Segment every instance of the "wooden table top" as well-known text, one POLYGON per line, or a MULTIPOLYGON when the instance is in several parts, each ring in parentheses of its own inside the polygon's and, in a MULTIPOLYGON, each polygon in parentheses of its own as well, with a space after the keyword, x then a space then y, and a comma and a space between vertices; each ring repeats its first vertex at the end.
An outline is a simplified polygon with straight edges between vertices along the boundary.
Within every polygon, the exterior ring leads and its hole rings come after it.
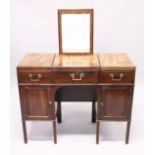
POLYGON ((55 54, 49 53, 29 53, 25 55, 22 59, 18 65, 18 67, 52 67, 53 62, 55 54))
POLYGON ((134 71, 135 67, 135 66, 129 58, 127 54, 125 53, 101 53, 97 55, 99 56, 98 57, 100 62, 101 67, 103 70, 116 69, 133 69, 134 71))
POLYGON ((65 69, 74 68, 83 68, 81 69, 88 68, 99 68, 100 66, 98 59, 97 54, 89 55, 88 54, 84 55, 70 55, 72 54, 68 55, 69 54, 63 55, 57 54, 55 57, 53 65, 53 68, 57 68, 59 69, 64 68, 62 69, 67 68, 65 69))
POLYGON ((75 55, 67 54, 61 55, 63 54, 44 53, 29 53, 25 55, 20 62, 17 67, 22 68, 36 68, 36 67, 40 68, 44 68, 63 69, 89 69, 87 68, 94 69, 99 69, 100 67, 104 70, 115 69, 135 69, 135 66, 129 58, 126 53, 104 53, 89 55, 88 54, 84 55, 75 55))

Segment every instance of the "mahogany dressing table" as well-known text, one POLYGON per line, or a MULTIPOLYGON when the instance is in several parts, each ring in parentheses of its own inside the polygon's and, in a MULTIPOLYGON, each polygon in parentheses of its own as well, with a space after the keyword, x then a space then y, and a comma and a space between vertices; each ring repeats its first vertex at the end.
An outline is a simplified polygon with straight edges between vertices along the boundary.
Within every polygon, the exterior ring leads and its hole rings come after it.
POLYGON ((125 53, 105 53, 93 54, 93 10, 58 10, 59 26, 59 54, 45 53, 29 53, 22 59, 17 67, 17 72, 22 119, 24 138, 24 142, 27 143, 26 121, 34 121, 38 120, 47 121, 52 121, 53 125, 53 129, 54 143, 57 144, 57 137, 56 122, 61 123, 62 120, 61 115, 61 101, 92 101, 92 122, 96 123, 96 143, 99 144, 99 127, 101 121, 127 121, 126 139, 125 142, 128 143, 129 139, 129 134, 131 119, 132 102, 134 86, 135 72, 135 67, 134 65, 125 53), (75 17, 78 23, 82 22, 77 35, 65 36, 64 30, 75 32, 76 25, 69 27, 71 28, 65 27, 65 20, 69 21, 71 26, 72 18, 75 24, 75 17), (81 31, 81 35, 85 34, 82 41, 81 36, 79 42, 76 41, 81 31), (57 108, 56 110, 55 101, 57 101, 57 108), (84 32, 82 27, 86 27, 84 32), (83 16, 81 21, 81 14, 83 16), (83 26, 85 22, 86 26, 83 26), (86 38, 85 35, 89 35, 86 38))

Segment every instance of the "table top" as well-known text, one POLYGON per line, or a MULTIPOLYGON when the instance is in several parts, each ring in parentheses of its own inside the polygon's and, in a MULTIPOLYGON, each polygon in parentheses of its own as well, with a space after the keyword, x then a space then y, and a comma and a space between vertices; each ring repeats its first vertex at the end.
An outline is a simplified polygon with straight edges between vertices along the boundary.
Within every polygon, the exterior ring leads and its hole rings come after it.
POLYGON ((53 68, 61 69, 61 68, 65 69, 78 68, 99 68, 100 66, 98 59, 97 54, 93 54, 92 56, 92 54, 80 55, 73 55, 69 54, 65 55, 56 54, 53 65, 53 68))
POLYGON ((18 67, 52 67, 53 62, 55 54, 49 53, 29 53, 25 55, 22 59, 18 65, 18 67))
POLYGON ((111 69, 135 69, 135 66, 126 53, 101 53, 97 55, 99 56, 98 57, 101 65, 101 68, 105 70, 108 69, 108 70, 111 69))
POLYGON ((126 53, 109 53, 89 54, 78 55, 70 54, 64 54, 44 53, 29 53, 25 55, 20 62, 17 67, 22 68, 38 68, 36 67, 43 68, 51 68, 60 70, 63 69, 100 69, 100 66, 103 70, 118 69, 129 69, 134 70, 135 68, 135 66, 126 53))

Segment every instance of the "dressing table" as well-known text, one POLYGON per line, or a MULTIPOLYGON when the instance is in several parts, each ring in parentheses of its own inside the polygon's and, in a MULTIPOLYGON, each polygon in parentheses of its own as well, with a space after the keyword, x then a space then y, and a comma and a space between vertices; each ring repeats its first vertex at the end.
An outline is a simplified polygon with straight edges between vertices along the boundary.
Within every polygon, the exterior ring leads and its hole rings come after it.
POLYGON ((55 53, 30 53, 26 54, 17 66, 17 71, 19 92, 23 127, 24 138, 24 142, 27 143, 26 121, 35 121, 39 120, 46 121, 51 121, 53 124, 53 129, 54 143, 57 144, 57 135, 56 122, 61 123, 62 119, 61 110, 61 101, 92 101, 92 122, 96 124, 96 143, 99 144, 99 129, 101 121, 123 121, 127 122, 126 138, 125 142, 128 143, 129 139, 129 132, 131 120, 132 100, 133 96, 135 73, 135 67, 134 65, 125 53, 99 53, 93 54, 93 10, 58 10, 59 42, 59 54, 55 53), (78 32, 75 32, 75 27, 78 32), (78 27, 75 25, 79 23, 78 27), (55 105, 57 101, 57 106, 55 105))

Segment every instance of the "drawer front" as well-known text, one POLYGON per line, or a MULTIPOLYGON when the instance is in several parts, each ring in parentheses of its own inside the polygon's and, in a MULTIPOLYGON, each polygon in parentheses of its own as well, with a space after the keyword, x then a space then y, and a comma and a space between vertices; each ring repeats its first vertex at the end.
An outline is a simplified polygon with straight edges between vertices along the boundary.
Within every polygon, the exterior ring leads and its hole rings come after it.
POLYGON ((52 72, 50 71, 33 71, 29 70, 31 71, 19 71, 18 74, 18 82, 21 83, 43 83, 41 84, 46 83, 51 83, 53 78, 52 77, 52 72))
POLYGON ((132 84, 134 83, 135 71, 126 71, 122 70, 124 71, 102 71, 101 74, 100 81, 104 83, 132 83, 132 84))
POLYGON ((70 84, 75 83, 97 83, 98 81, 98 71, 83 71, 85 72, 79 71, 78 72, 72 71, 74 72, 70 71, 56 71, 54 74, 54 79, 55 83, 72 83, 70 84))

